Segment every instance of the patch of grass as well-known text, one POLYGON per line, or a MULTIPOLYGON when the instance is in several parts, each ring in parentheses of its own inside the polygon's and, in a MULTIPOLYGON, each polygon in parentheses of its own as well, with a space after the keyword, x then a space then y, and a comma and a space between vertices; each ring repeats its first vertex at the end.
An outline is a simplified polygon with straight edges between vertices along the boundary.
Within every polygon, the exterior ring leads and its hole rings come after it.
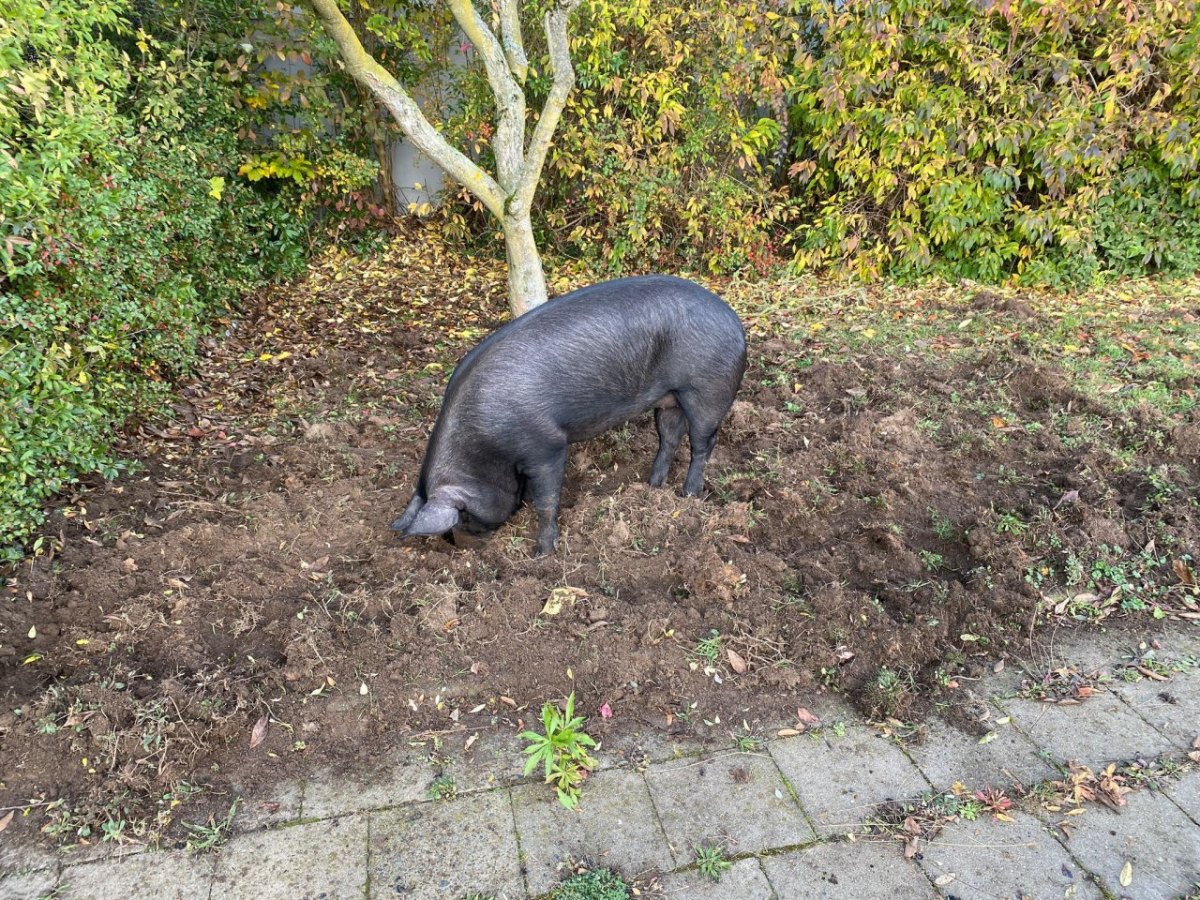
POLYGON ((694 847, 696 865, 700 873, 714 882, 720 882, 724 873, 730 869, 732 864, 727 858, 727 854, 724 848, 713 846, 707 847, 694 847))
POLYGON ((184 823, 185 828, 194 835, 186 841, 187 850, 198 853, 210 851, 223 844, 228 839, 233 821, 241 801, 241 797, 233 801, 227 814, 221 819, 210 818, 208 822, 203 824, 184 823))
POLYGON ((696 661, 700 661, 709 666, 715 666, 720 656, 722 639, 720 634, 716 629, 712 629, 708 636, 699 640, 691 655, 696 661))
POLYGON ((573 691, 566 700, 565 709, 561 712, 556 704, 546 702, 542 709, 543 734, 531 731, 522 732, 519 737, 529 743, 524 752, 530 756, 524 768, 524 775, 530 775, 540 765, 544 767, 545 781, 554 787, 560 803, 567 809, 576 809, 581 797, 581 786, 589 771, 595 768, 597 761, 586 751, 596 746, 595 740, 582 730, 584 718, 574 714, 575 696, 573 691))
POLYGON ((764 741, 747 728, 740 734, 735 733, 732 735, 735 747, 741 752, 756 752, 762 749, 764 745, 764 741))
POLYGON ((630 896, 630 889, 627 883, 613 871, 606 869, 594 869, 589 871, 581 872, 569 878, 553 890, 550 895, 551 900, 627 900, 630 896))

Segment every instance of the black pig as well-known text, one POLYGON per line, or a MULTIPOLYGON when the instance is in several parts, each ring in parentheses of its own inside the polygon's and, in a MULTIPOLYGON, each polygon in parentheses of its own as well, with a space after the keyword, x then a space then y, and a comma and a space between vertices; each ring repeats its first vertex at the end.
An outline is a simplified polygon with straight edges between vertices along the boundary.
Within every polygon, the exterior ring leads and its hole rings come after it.
POLYGON ((459 525, 473 534, 488 533, 510 518, 524 498, 531 501, 538 515, 537 554, 552 553, 558 536, 557 519, 569 443, 590 439, 653 407, 660 443, 648 482, 662 486, 685 431, 689 433, 692 457, 682 492, 695 497, 702 492, 704 471, 720 426, 741 383, 746 363, 745 333, 737 315, 718 297, 699 285, 671 276, 628 277, 592 286, 555 298, 498 329, 461 359, 450 380, 428 446, 415 493, 393 528, 404 536, 444 534, 459 525))

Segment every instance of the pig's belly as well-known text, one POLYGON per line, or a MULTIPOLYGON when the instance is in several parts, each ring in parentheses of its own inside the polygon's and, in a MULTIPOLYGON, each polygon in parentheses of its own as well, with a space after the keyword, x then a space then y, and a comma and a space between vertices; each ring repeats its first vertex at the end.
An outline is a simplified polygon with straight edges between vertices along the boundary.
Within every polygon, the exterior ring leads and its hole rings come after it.
POLYGON ((596 417, 589 417, 564 423, 562 427, 570 444, 591 439, 619 426, 634 417, 652 408, 670 408, 678 405, 673 393, 668 392, 664 395, 656 394, 641 397, 614 405, 596 417))

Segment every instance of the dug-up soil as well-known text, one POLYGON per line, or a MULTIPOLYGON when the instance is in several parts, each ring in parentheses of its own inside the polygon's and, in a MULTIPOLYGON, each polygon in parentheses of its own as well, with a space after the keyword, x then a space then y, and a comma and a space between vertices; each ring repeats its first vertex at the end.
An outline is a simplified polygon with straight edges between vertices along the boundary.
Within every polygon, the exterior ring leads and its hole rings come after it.
MULTIPOLYGON (((1053 585, 1041 583, 1036 566, 1165 544, 1164 560, 1200 550, 1195 493, 1200 480, 1200 428, 1143 410, 1140 420, 1076 389, 1069 375, 1027 355, 1020 344, 952 362, 927 352, 823 358, 802 338, 752 333, 751 366, 708 469, 708 496, 696 501, 644 483, 656 444, 650 417, 574 449, 567 475, 559 552, 551 558, 532 559, 533 520, 527 509, 484 544, 400 540, 387 529, 411 493, 449 365, 476 336, 455 338, 459 314, 414 323, 395 294, 372 312, 371 326, 321 337, 316 315, 293 317, 286 292, 276 292, 211 352, 200 378, 184 390, 173 426, 141 430, 142 471, 82 493, 53 517, 50 532, 62 545, 15 571, 1 615, 0 806, 64 799, 32 825, 71 813, 71 825, 153 816, 164 794, 185 782, 225 797, 230 784, 264 783, 332 763, 346 769, 431 733, 456 746, 480 730, 510 731, 537 718, 539 705, 574 690, 594 733, 695 734, 728 741, 730 731, 788 722, 821 692, 844 692, 871 716, 924 715, 931 696, 953 710, 958 698, 946 683, 1009 649, 1027 650, 1053 585), (880 691, 885 670, 916 690, 880 691), (1007 419, 980 413, 992 401, 1007 419)), ((476 304, 480 334, 500 313, 495 296, 476 304)), ((1027 318, 999 308, 996 321, 1019 330, 1027 318)), ((677 488, 686 465, 686 446, 669 481, 677 488)))

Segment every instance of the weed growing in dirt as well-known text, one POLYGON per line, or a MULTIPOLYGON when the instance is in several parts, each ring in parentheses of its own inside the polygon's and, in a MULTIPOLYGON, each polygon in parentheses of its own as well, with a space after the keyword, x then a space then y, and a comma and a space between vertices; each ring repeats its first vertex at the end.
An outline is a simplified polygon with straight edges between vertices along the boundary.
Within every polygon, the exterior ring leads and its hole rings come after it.
POLYGON ((941 540, 948 542, 955 540, 957 536, 957 531, 952 521, 947 517, 936 510, 930 508, 929 513, 931 518, 931 522, 935 535, 941 540))
POLYGON ((874 713, 890 718, 900 718, 909 711, 917 692, 915 678, 911 669, 906 668, 894 669, 883 666, 878 672, 874 683, 868 692, 874 713))
POLYGON ((724 848, 712 846, 708 847, 693 847, 696 855, 696 864, 700 873, 714 882, 719 882, 724 873, 731 868, 731 864, 727 858, 724 848))
POLYGON ((233 821, 242 800, 238 797, 231 805, 228 813, 221 819, 210 818, 207 823, 199 825, 188 823, 184 823, 186 829, 191 832, 193 836, 187 840, 187 849, 196 853, 210 851, 221 845, 228 839, 233 821))
POLYGON ((733 733, 732 735, 735 747, 741 752, 749 753, 758 751, 762 749, 764 745, 764 741, 758 736, 752 733, 749 728, 744 726, 744 730, 742 734, 733 733))
POLYGON ((944 558, 942 554, 926 550, 922 550, 918 552, 922 563, 927 570, 932 571, 941 568, 944 564, 944 558))
POLYGON ((692 652, 693 658, 697 661, 702 661, 708 666, 715 666, 720 656, 722 639, 720 633, 714 628, 708 636, 699 640, 692 652))
POLYGON ((543 735, 532 731, 523 731, 518 737, 530 743, 523 751, 530 756, 525 766, 524 774, 529 775, 540 765, 544 766, 545 782, 554 786, 559 800, 566 809, 576 809, 581 796, 581 785, 590 770, 597 766, 597 762, 586 750, 596 746, 596 741, 582 730, 584 717, 574 715, 575 697, 573 691, 566 700, 565 710, 560 712, 556 704, 545 703, 542 710, 543 735))
POLYGON ((552 900, 628 900, 630 894, 629 885, 618 875, 609 869, 595 869, 576 874, 554 889, 550 896, 552 900))
POLYGON ((428 798, 432 800, 447 800, 454 799, 457 795, 457 789, 454 776, 446 774, 438 777, 434 779, 427 791, 428 798))

